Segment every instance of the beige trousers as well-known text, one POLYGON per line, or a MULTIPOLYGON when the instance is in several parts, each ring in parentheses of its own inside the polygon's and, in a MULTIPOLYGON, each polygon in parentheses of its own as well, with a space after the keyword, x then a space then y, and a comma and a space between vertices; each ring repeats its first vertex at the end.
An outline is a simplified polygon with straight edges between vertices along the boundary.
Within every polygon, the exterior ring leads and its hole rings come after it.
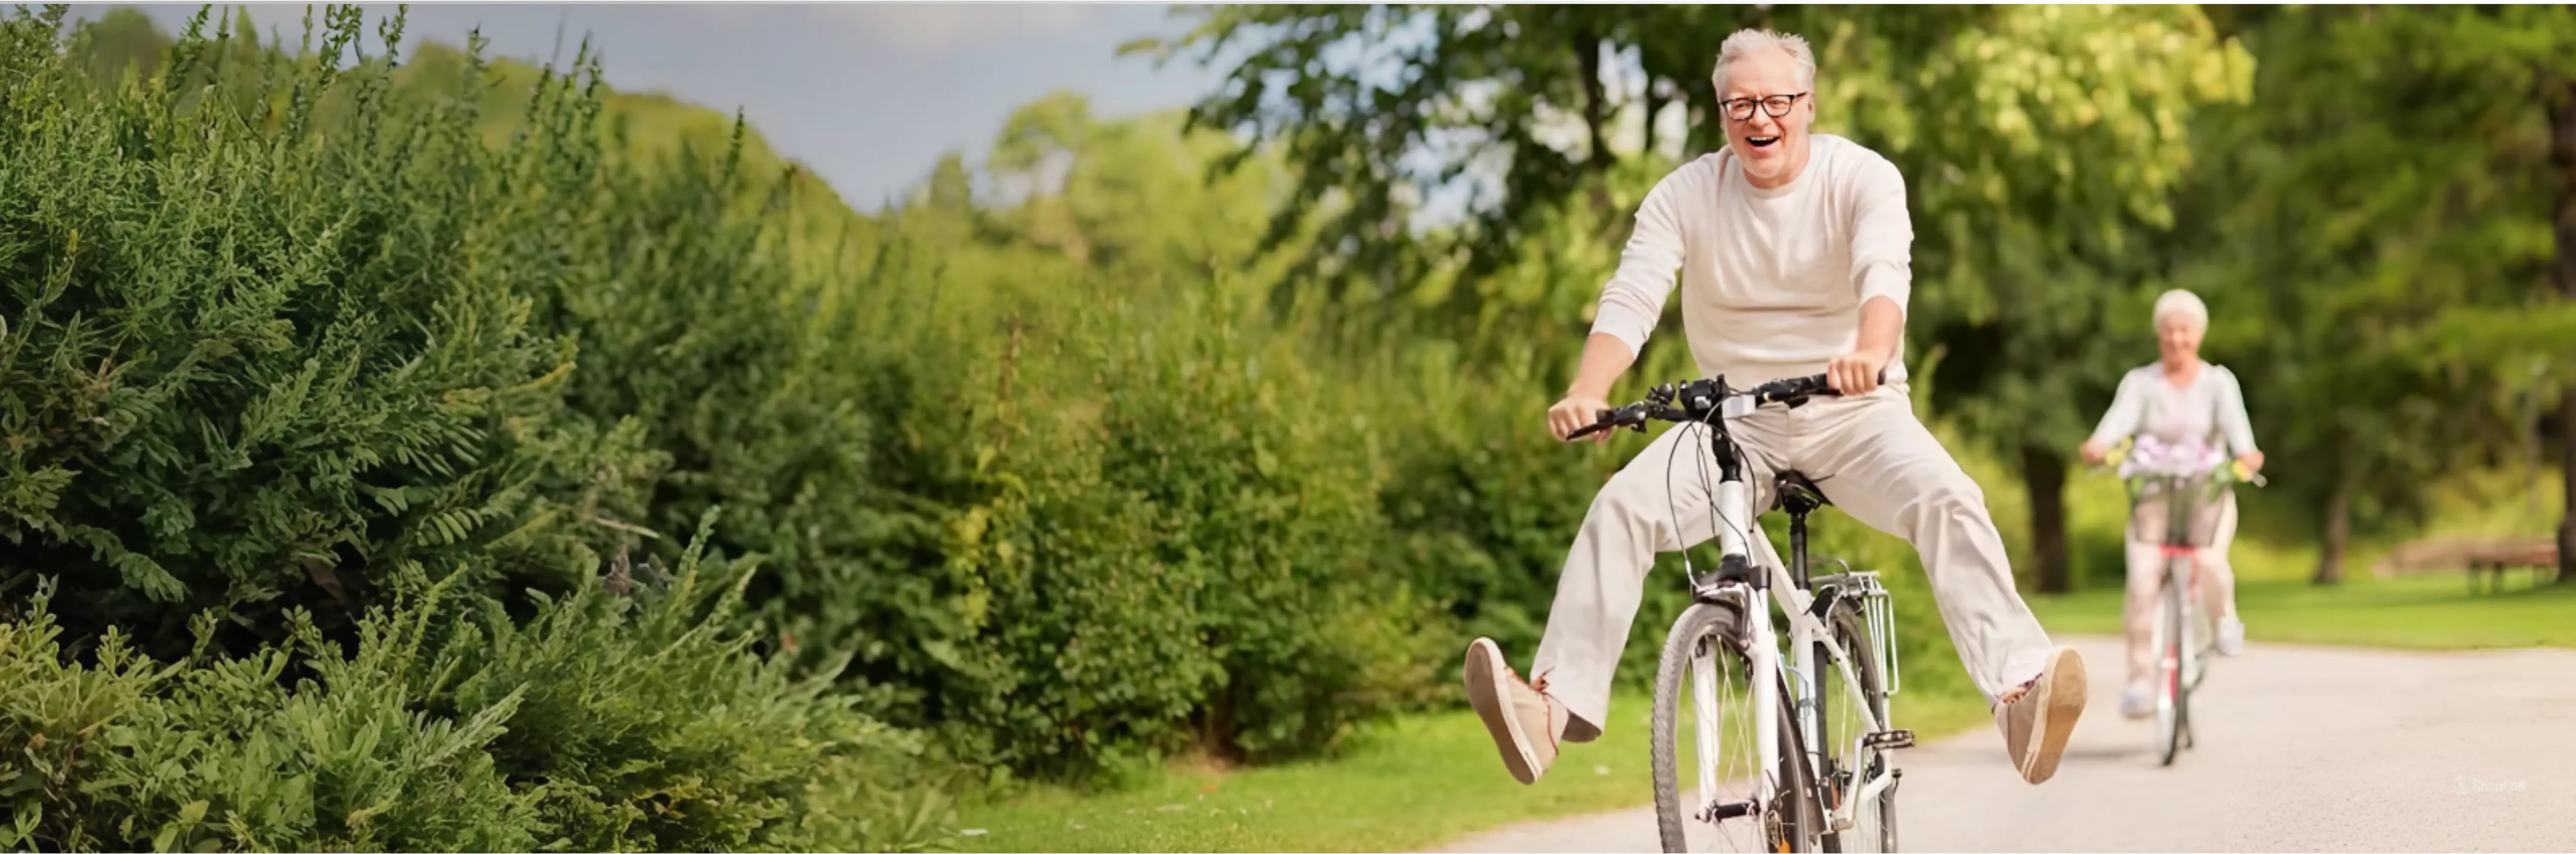
MULTIPOLYGON (((2152 682, 2156 664, 2152 646, 2158 602, 2166 572, 2166 562, 2160 550, 2161 530, 2141 532, 2134 523, 2124 539, 2127 558, 2127 591, 2124 612, 2128 658, 2128 681, 2133 684, 2152 682)), ((2214 618, 2235 614, 2233 574, 2227 555, 2238 522, 2235 498, 2231 492, 2220 499, 2215 526, 2208 545, 2196 551, 2203 605, 2214 618)), ((2151 499, 2142 512, 2157 513, 2158 499, 2151 499)))
MULTIPOLYGON (((1989 515, 1981 489, 1914 415, 1902 385, 1851 398, 1818 398, 1795 410, 1769 406, 1727 424, 1744 456, 1754 512, 1767 512, 1774 499, 1771 477, 1785 467, 1805 474, 1850 518, 1911 543, 1926 566, 1935 602, 1968 673, 1989 699, 2038 676, 2054 646, 2014 587, 2003 542, 1989 515)), ((1564 735, 1581 742, 1597 737, 1606 720, 1612 682, 1656 554, 1698 545, 1716 536, 1711 499, 1718 474, 1704 430, 1672 425, 1599 491, 1572 545, 1532 668, 1575 719, 1564 735)), ((1781 560, 1752 520, 1730 520, 1751 533, 1756 562, 1777 568, 1781 560)))

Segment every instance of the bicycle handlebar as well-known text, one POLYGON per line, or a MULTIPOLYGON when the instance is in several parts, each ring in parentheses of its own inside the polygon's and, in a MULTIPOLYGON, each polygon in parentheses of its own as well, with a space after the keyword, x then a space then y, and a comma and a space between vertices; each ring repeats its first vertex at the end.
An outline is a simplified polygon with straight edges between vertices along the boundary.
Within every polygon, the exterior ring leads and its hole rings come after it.
MULTIPOLYGON (((2260 473, 2249 469, 2243 461, 2231 457, 2222 465, 2213 470, 2210 474, 2224 473, 2234 482, 2248 483, 2259 488, 2269 485, 2267 479, 2260 473)), ((2134 446, 2135 438, 2125 439, 2107 453, 2103 461, 2087 466, 2103 472, 2116 475, 2121 465, 2134 446)))
MULTIPOLYGON (((1826 373, 1775 380, 1747 390, 1728 390, 1723 376, 1690 381, 1677 387, 1669 382, 1650 389, 1646 400, 1600 412, 1595 422, 1567 434, 1566 442, 1606 430, 1627 428, 1644 433, 1646 421, 1701 422, 1713 420, 1732 400, 1749 399, 1752 407, 1775 403, 1795 405, 1815 396, 1839 396, 1826 373)), ((1884 384, 1886 374, 1883 369, 1879 378, 1884 384)))

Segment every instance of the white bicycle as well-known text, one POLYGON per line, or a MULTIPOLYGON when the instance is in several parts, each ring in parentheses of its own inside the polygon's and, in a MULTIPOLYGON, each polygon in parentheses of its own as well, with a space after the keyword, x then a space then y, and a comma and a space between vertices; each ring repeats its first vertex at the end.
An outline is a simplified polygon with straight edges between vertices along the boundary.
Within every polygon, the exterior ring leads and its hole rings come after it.
POLYGON ((1750 547, 1755 518, 1743 463, 1724 423, 1766 405, 1796 406, 1834 392, 1823 375, 1776 381, 1743 391, 1728 391, 1723 377, 1657 387, 1641 402, 1614 409, 1567 438, 1624 426, 1642 432, 1650 419, 1708 431, 1712 458, 1721 476, 1713 503, 1721 554, 1716 572, 1702 577, 1683 561, 1694 602, 1673 625, 1658 666, 1651 729, 1656 810, 1663 851, 1896 851, 1895 794, 1901 774, 1888 753, 1912 745, 1912 733, 1892 726, 1888 702, 1898 689, 1892 603, 1876 573, 1850 571, 1810 578, 1806 539, 1808 514, 1830 503, 1814 482, 1795 470, 1777 473, 1774 495, 1791 520, 1787 565, 1755 570, 1750 547), (1678 759, 1695 757, 1694 790, 1685 798, 1678 759), (1787 626, 1781 632, 1765 599, 1787 626), (1690 726, 1688 751, 1681 727, 1690 726))

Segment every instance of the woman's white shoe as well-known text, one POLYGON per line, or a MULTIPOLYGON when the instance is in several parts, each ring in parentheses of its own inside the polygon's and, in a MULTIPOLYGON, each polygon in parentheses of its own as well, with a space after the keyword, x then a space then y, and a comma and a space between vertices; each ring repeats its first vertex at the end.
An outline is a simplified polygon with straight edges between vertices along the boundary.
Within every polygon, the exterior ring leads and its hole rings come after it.
POLYGON ((2123 691, 2121 708, 2124 716, 2134 719, 2149 717, 2155 713, 2155 700, 2151 683, 2131 682, 2123 691))
POLYGON ((2244 646, 2244 627, 2240 619, 2231 616, 2220 619, 2216 647, 2219 654, 2231 657, 2240 655, 2244 646))

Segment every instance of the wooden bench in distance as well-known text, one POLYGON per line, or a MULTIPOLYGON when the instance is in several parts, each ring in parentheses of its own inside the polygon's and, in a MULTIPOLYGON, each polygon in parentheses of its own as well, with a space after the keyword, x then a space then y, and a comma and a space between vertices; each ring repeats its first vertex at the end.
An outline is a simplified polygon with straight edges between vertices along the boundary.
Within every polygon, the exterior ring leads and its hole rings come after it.
POLYGON ((2490 589, 2501 591, 2507 570, 2526 567, 2533 571, 2535 585, 2555 572, 2558 564, 2558 545, 2550 538, 2486 539, 2472 538, 2446 538, 2435 540, 2420 540, 2404 544, 2373 566, 2374 575, 2383 578, 2439 572, 2466 571, 2472 592, 2479 591, 2479 576, 2486 573, 2491 579, 2490 589))

